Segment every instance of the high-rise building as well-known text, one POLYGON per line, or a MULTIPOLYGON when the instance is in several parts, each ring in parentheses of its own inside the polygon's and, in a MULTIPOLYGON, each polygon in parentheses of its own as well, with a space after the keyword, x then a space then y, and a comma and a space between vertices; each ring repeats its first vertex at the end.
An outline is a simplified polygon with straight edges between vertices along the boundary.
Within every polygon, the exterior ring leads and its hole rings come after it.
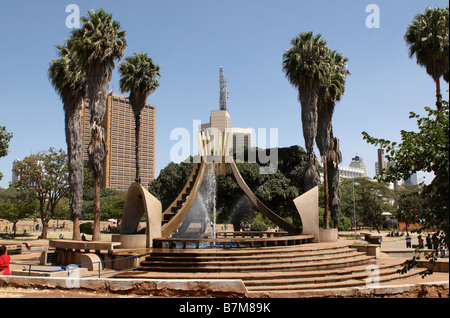
POLYGON ((231 123, 230 116, 227 110, 227 101, 228 97, 227 86, 227 81, 224 76, 224 72, 223 67, 220 67, 220 87, 219 110, 212 110, 210 113, 210 122, 203 124, 199 127, 200 131, 203 131, 209 128, 215 128, 222 132, 226 131, 231 133, 233 140, 232 139, 234 149, 243 150, 244 147, 251 148, 252 144, 253 129, 249 128, 245 128, 231 127, 231 123))
POLYGON ((383 149, 378 149, 377 152, 378 156, 378 160, 375 164, 375 174, 380 174, 381 170, 386 168, 387 166, 387 162, 386 162, 383 149))
MULTIPOLYGON (((102 182, 102 187, 123 191, 127 191, 132 182, 134 182, 136 170, 135 165, 135 128, 134 115, 128 97, 122 95, 110 93, 107 98, 107 106, 103 124, 105 128, 105 140, 108 151, 104 164, 104 170, 102 182)), ((141 112, 141 119, 139 147, 140 151, 140 171, 141 183, 144 188, 148 187, 149 182, 153 180, 155 176, 155 106, 147 104, 141 112)), ((83 159, 87 162, 88 158, 87 149, 90 142, 90 113, 88 101, 83 104, 84 124, 84 131, 83 135, 84 153, 83 159)))
POLYGON ((350 168, 354 168, 361 169, 362 171, 362 177, 367 177, 367 172, 366 165, 362 158, 357 155, 353 158, 352 157, 352 161, 349 165, 350 168))
POLYGON ((18 180, 18 177, 15 171, 14 170, 14 169, 16 165, 20 160, 19 159, 15 159, 13 162, 12 167, 12 180, 10 181, 14 182, 18 180))

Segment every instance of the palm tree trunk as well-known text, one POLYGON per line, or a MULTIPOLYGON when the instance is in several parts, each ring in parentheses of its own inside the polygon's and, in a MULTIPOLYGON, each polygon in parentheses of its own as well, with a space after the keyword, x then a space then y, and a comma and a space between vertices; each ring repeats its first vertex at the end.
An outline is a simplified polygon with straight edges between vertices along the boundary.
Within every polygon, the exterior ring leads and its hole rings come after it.
POLYGON ((94 221, 93 230, 92 241, 99 241, 101 240, 100 227, 100 217, 101 213, 100 206, 100 177, 97 176, 95 179, 95 185, 94 206, 94 221))
POLYGON ((305 174, 305 191, 308 191, 318 185, 320 181, 319 172, 316 165, 316 157, 313 150, 314 142, 317 132, 317 123, 318 119, 317 112, 318 89, 313 87, 308 87, 299 89, 299 97, 301 105, 301 110, 302 126, 305 143, 305 146, 308 157, 307 162, 307 168, 305 174))
POLYGON ((136 176, 135 181, 139 183, 141 183, 140 172, 140 153, 139 149, 140 137, 140 118, 141 112, 138 112, 135 116, 135 156, 136 176))
POLYGON ((73 230, 73 240, 80 240, 81 238, 79 226, 79 218, 81 214, 82 208, 83 180, 83 152, 82 137, 83 133, 82 120, 82 110, 81 103, 76 102, 73 104, 65 104, 66 140, 68 147, 68 161, 69 177, 68 175, 70 189, 69 194, 69 203, 71 211, 71 217, 74 223, 73 230))
POLYGON ((436 86, 436 106, 438 111, 440 111, 442 106, 442 97, 440 87, 440 81, 439 77, 434 79, 436 86))
POLYGON ((329 217, 328 219, 329 213, 329 208, 328 189, 328 179, 327 164, 327 160, 326 156, 323 156, 324 177, 324 200, 325 206, 324 219, 324 228, 327 229, 329 228, 329 217))
POLYGON ((328 170, 327 168, 328 176, 328 182, 329 186, 328 187, 329 196, 328 200, 330 213, 334 228, 338 228, 339 223, 340 211, 340 195, 338 186, 339 184, 339 172, 338 167, 331 162, 328 162, 328 170))
POLYGON ((73 235, 72 239, 75 240, 81 240, 80 226, 79 217, 79 216, 74 215, 72 216, 73 224, 73 235))
POLYGON ((339 141, 337 138, 333 137, 333 133, 331 131, 330 145, 328 150, 327 159, 328 190, 329 192, 329 205, 331 217, 335 228, 338 228, 340 212, 340 195, 338 185, 339 187, 339 164, 342 160, 342 156, 339 147, 339 141))
POLYGON ((100 217, 101 213, 100 204, 100 183, 103 173, 103 164, 106 157, 107 151, 105 140, 105 130, 102 126, 103 121, 107 106, 107 91, 109 83, 111 79, 111 70, 109 66, 101 64, 93 66, 88 74, 87 83, 88 81, 88 97, 90 101, 90 107, 91 141, 88 150, 89 162, 95 182, 94 213, 94 217, 93 240, 100 240, 100 217))
POLYGON ((330 163, 328 159, 328 151, 330 146, 330 142, 332 137, 332 116, 334 108, 334 105, 327 104, 323 104, 318 107, 318 125, 316 137, 316 143, 320 153, 322 159, 324 170, 324 203, 325 207, 324 220, 324 227, 329 229, 329 220, 330 210, 332 197, 333 193, 330 193, 330 173, 329 169, 330 163))

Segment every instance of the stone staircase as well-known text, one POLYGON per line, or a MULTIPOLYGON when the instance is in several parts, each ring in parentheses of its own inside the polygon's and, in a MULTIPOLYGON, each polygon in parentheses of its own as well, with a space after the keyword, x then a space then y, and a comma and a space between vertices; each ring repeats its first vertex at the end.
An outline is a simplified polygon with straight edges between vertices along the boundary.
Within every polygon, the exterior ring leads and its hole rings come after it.
POLYGON ((124 278, 171 279, 242 279, 249 293, 276 293, 295 292, 308 290, 365 286, 369 283, 391 281, 417 275, 422 270, 412 270, 406 275, 396 274, 404 259, 394 258, 383 258, 378 260, 344 244, 340 243, 318 244, 313 243, 301 245, 237 249, 175 249, 171 250, 163 249, 155 249, 140 265, 136 271, 120 273, 116 277, 124 278))

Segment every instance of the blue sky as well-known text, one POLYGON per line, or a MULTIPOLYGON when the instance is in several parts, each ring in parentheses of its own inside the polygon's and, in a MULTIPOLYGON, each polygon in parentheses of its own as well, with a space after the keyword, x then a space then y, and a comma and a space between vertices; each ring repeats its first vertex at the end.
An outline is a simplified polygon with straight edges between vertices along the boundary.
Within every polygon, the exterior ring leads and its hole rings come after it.
MULTIPOLYGON (((55 45, 63 44, 72 31, 66 27, 66 6, 73 3, 79 7, 82 17, 89 10, 102 7, 120 22, 127 35, 128 46, 125 57, 135 52, 146 52, 161 68, 160 88, 147 101, 156 106, 156 174, 170 162, 170 149, 177 142, 170 139, 170 133, 174 128, 183 127, 192 132, 192 120, 208 122, 210 110, 219 108, 219 66, 224 67, 229 93, 228 107, 233 127, 278 128, 279 146, 304 145, 300 109, 296 90, 289 84, 282 70, 282 57, 292 38, 304 31, 320 32, 330 48, 340 52, 349 59, 348 66, 352 74, 347 80, 346 92, 343 98, 336 106, 333 119, 334 135, 339 138, 343 159, 342 165, 347 166, 356 153, 365 160, 370 178, 374 175, 376 148, 363 140, 360 132, 365 131, 376 137, 399 141, 401 129, 416 130, 416 122, 408 118, 410 110, 425 115, 424 107, 435 105, 435 85, 431 78, 410 58, 403 37, 407 26, 417 13, 423 12, 427 6, 448 6, 446 1, 414 1, 350 0, 342 1, 248 0, 83 1, 22 1, 1 0, 0 5, 0 36, 2 43, 0 54, 0 124, 14 134, 7 157, 0 158, 0 170, 4 176, 0 187, 8 187, 13 160, 52 147, 66 149, 64 133, 64 117, 61 101, 47 78, 49 60, 56 58, 55 45), (365 22, 368 15, 365 8, 370 4, 378 5, 380 12, 380 28, 367 28, 365 22)), ((116 67, 110 87, 119 94, 119 76, 116 67)), ((447 83, 440 81, 444 97, 448 100, 447 83)))

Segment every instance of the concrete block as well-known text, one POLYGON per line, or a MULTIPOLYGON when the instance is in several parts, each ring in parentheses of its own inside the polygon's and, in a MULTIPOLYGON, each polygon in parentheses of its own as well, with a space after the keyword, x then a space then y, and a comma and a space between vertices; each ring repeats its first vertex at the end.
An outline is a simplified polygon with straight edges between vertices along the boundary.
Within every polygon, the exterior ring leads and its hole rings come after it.
POLYGON ((99 255, 92 253, 84 253, 80 255, 80 264, 81 268, 87 268, 89 272, 90 271, 96 271, 103 269, 103 265, 101 257, 99 255))
POLYGON ((334 228, 330 228, 326 229, 319 229, 319 238, 320 242, 337 242, 338 240, 338 230, 334 228))

